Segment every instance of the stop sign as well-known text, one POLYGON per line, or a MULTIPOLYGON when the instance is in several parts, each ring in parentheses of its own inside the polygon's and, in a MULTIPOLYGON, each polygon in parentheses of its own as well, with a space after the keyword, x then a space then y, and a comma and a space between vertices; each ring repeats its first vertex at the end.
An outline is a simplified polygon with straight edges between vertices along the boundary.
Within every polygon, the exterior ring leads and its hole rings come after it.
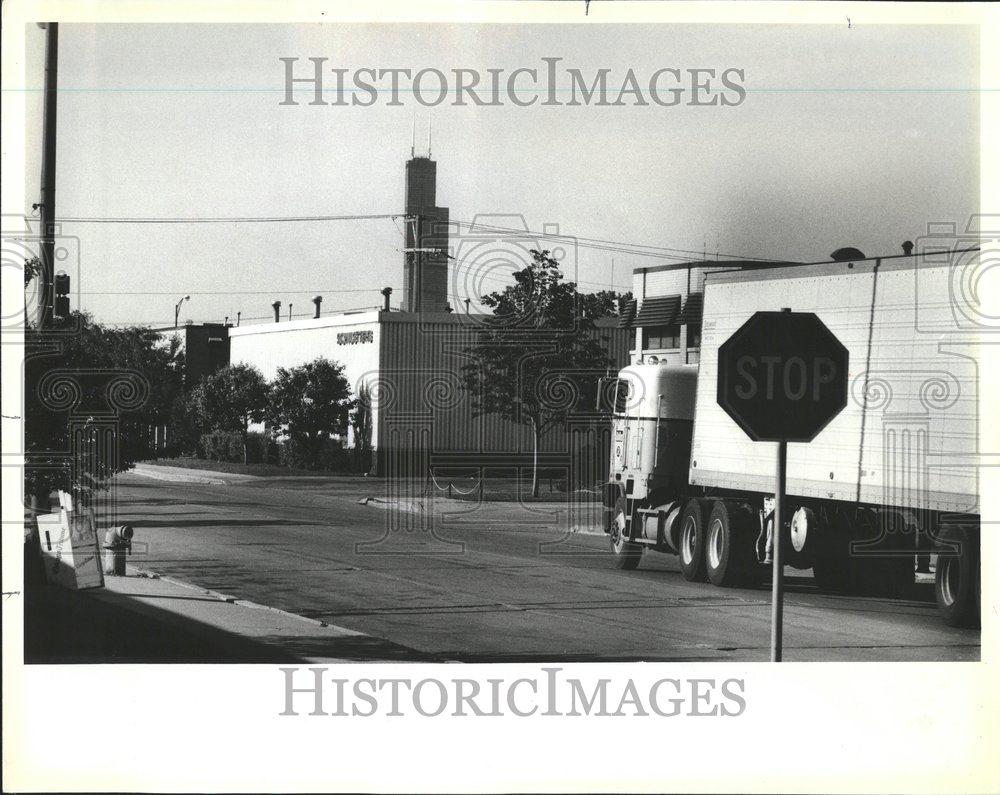
POLYGON ((849 352, 814 313, 783 312, 757 312, 720 346, 718 356, 717 402, 754 441, 810 442, 845 406, 847 401, 849 352))

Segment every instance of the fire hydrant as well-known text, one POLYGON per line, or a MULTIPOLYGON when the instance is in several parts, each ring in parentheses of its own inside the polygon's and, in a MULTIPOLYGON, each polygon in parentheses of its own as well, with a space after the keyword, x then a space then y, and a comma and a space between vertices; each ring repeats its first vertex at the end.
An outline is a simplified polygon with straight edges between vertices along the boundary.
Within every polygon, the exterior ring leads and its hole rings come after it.
POLYGON ((124 525, 108 529, 104 538, 103 569, 105 575, 126 576, 126 552, 131 555, 132 540, 135 530, 129 525, 124 525))

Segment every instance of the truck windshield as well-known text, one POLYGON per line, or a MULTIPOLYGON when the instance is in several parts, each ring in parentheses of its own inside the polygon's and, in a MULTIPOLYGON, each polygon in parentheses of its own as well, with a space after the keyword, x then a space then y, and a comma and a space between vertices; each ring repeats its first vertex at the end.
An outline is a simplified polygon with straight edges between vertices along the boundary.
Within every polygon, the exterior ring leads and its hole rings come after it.
POLYGON ((614 413, 618 414, 625 414, 629 396, 629 382, 623 379, 616 380, 615 395, 614 413))

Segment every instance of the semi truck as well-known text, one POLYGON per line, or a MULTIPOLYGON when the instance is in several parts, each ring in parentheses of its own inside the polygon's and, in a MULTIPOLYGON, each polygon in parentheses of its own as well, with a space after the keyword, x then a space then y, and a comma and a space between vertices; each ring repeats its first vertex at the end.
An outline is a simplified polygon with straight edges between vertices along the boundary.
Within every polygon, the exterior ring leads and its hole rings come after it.
POLYGON ((648 550, 676 554, 683 577, 724 587, 751 585, 769 573, 772 543, 781 543, 787 565, 812 570, 817 585, 823 590, 901 596, 914 587, 915 555, 936 554, 935 591, 939 611, 951 626, 972 626, 979 622, 980 528, 978 481, 978 375, 975 337, 962 322, 960 296, 953 291, 952 262, 912 255, 712 272, 705 277, 699 363, 691 365, 639 362, 613 375, 610 472, 603 493, 607 532, 616 566, 633 570, 648 550), (755 312, 786 309, 815 313, 849 350, 849 394, 846 408, 809 443, 787 445, 787 520, 780 529, 772 527, 776 443, 752 442, 717 403, 718 347, 755 312))

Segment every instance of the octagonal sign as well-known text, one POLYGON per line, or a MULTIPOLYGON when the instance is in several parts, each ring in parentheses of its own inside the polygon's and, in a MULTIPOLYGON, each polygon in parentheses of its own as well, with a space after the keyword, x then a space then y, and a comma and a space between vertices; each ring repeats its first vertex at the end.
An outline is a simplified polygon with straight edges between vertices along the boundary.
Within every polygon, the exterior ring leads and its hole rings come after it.
POLYGON ((754 441, 810 442, 845 406, 847 401, 849 352, 815 313, 775 312, 757 312, 719 347, 718 358, 717 402, 754 441))

